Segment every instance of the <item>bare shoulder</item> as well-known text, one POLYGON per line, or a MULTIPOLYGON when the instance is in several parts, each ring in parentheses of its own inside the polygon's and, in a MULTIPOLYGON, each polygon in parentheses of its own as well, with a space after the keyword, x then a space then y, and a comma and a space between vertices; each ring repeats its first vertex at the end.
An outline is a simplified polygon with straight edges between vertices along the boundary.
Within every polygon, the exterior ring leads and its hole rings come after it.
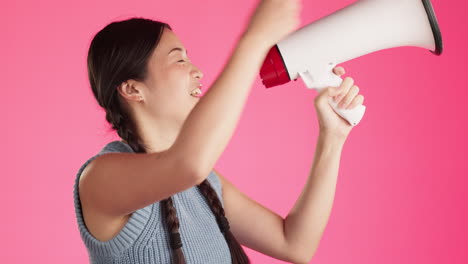
MULTIPOLYGON (((79 187, 81 208, 84 222, 89 232, 98 240, 102 242, 107 241, 111 239, 117 235, 122 229, 128 221, 131 215, 132 214, 128 214, 123 216, 113 216, 106 214, 102 212, 96 208, 94 208, 92 203, 88 202, 90 200, 85 198, 80 190, 83 189, 79 187)), ((81 173, 79 180, 80 185, 83 180, 87 177, 91 166, 93 166, 96 160, 95 158, 85 167, 81 173)))

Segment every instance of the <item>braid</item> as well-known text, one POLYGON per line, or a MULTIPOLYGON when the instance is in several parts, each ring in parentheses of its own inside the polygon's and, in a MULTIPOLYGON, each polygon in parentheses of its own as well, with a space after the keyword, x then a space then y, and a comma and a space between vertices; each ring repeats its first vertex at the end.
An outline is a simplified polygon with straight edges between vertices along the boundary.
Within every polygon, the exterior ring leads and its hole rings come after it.
POLYGON ((163 215, 166 219, 166 223, 170 235, 170 239, 171 247, 173 251, 173 259, 172 264, 185 264, 186 262, 182 250, 182 244, 179 231, 179 220, 176 214, 176 210, 173 204, 172 196, 162 201, 161 207, 162 206, 163 215))
MULTIPOLYGON (((216 193, 206 178, 202 183, 197 186, 205 198, 212 211, 216 218, 219 228, 224 235, 230 250, 232 262, 234 264, 250 264, 249 260, 241 246, 230 231, 229 227, 229 223, 225 215, 225 212, 219 199, 216 193)), ((125 140, 136 153, 146 153, 144 145, 135 131, 133 122, 120 107, 118 103, 109 106, 110 110, 106 111, 106 120, 112 125, 112 129, 115 129, 120 137, 125 140)), ((169 197, 161 201, 161 206, 163 217, 166 221, 166 225, 170 235, 170 240, 173 258, 172 264, 185 264, 186 261, 182 251, 182 244, 179 230, 180 224, 179 220, 177 216, 172 197, 169 197)))
POLYGON ((215 191, 210 184, 206 178, 202 183, 197 186, 206 199, 211 209, 215 216, 221 231, 224 235, 229 247, 233 264, 249 264, 250 262, 247 256, 239 243, 235 238, 231 232, 229 227, 229 223, 224 210, 220 201, 215 191))
POLYGON ((141 141, 138 136, 134 131, 134 125, 130 118, 127 116, 126 112, 121 110, 119 105, 114 104, 109 106, 110 110, 106 111, 106 120, 112 125, 112 129, 115 129, 120 137, 126 141, 136 153, 145 153, 144 145, 141 141), (111 109, 115 107, 117 109, 111 109))
MULTIPOLYGON (((116 109, 109 109, 106 113, 106 120, 112 125, 112 129, 115 129, 120 137, 125 140, 136 153, 142 153, 146 152, 143 144, 138 136, 134 131, 134 126, 130 119, 126 116, 125 111, 121 111, 118 105, 116 109)), ((171 249, 173 250, 173 264, 185 264, 186 262, 181 248, 182 246, 179 230, 180 225, 173 202, 172 197, 169 197, 161 201, 161 207, 163 216, 166 220, 166 224, 168 228, 170 236, 171 249)), ((114 104, 108 108, 114 108, 114 104)))

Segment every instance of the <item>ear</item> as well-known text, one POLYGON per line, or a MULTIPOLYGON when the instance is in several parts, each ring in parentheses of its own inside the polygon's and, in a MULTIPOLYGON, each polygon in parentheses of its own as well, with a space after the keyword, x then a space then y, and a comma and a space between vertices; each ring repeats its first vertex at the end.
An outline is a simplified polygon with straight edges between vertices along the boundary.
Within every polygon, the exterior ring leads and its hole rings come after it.
POLYGON ((133 80, 129 80, 122 82, 117 88, 120 95, 127 100, 132 101, 142 101, 143 99, 143 94, 137 82, 133 80))

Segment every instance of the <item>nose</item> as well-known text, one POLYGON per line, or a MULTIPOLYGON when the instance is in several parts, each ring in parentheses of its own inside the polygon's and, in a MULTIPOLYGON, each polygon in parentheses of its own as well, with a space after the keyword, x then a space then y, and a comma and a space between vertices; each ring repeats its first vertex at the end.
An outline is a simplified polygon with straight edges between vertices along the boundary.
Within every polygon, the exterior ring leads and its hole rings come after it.
POLYGON ((203 78, 203 74, 199 68, 194 65, 193 64, 192 76, 195 78, 199 79, 203 78))

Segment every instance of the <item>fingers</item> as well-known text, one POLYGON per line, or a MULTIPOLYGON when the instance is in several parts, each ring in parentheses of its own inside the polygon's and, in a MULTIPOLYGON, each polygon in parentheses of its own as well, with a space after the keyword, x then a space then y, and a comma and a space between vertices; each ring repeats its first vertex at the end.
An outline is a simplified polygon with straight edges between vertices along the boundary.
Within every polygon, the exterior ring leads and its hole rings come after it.
POLYGON ((352 109, 358 105, 363 104, 364 98, 364 96, 360 94, 358 95, 357 95, 347 107, 346 109, 352 109))
MULTIPOLYGON (((340 91, 340 87, 329 87, 328 90, 328 95, 331 96, 336 96, 340 91)), ((342 66, 338 66, 334 68, 333 67, 333 72, 338 76, 342 76, 345 72, 344 68, 342 66)))
POLYGON ((345 71, 343 67, 342 66, 338 66, 333 69, 333 70, 336 75, 340 76, 346 73, 345 72, 345 71))
MULTIPOLYGON (((364 96, 359 94, 359 87, 356 85, 354 85, 354 80, 350 77, 346 77, 343 81, 340 87, 330 87, 329 92, 329 96, 334 97, 334 101, 337 103, 338 108, 345 109, 351 109, 355 107, 360 104, 362 104, 364 100, 364 96)), ((334 73, 339 76, 345 74, 344 67, 338 66, 333 69, 334 73)))
POLYGON ((353 85, 350 89, 349 91, 338 104, 338 108, 342 108, 345 109, 353 100, 359 92, 359 87, 355 85, 353 85))
POLYGON ((335 101, 335 102, 339 103, 343 97, 347 94, 349 90, 354 83, 354 80, 350 77, 346 77, 341 84, 340 87, 332 87, 329 92, 329 96, 333 96, 335 101))

